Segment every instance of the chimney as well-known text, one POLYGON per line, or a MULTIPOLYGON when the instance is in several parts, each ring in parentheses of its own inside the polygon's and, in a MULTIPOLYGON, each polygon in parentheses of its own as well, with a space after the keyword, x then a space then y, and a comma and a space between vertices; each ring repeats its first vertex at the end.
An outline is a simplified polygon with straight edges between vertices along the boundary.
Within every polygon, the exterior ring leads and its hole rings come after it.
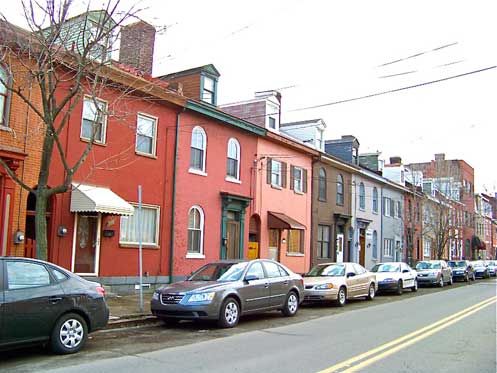
POLYGON ((435 154, 435 161, 444 161, 445 159, 445 154, 443 153, 437 153, 439 154, 435 154))
POLYGON ((152 75, 154 45, 156 30, 152 25, 142 21, 138 21, 138 22, 122 27, 121 32, 120 51, 119 62, 133 66, 145 74, 152 75))
POLYGON ((396 164, 397 165, 401 165, 402 163, 401 157, 397 156, 392 156, 394 157, 390 157, 390 164, 392 165, 396 164))

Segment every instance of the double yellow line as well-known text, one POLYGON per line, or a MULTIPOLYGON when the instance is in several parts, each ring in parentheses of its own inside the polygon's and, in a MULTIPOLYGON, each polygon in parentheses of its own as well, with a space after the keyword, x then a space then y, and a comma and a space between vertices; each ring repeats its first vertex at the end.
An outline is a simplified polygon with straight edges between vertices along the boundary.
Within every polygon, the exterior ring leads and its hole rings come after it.
POLYGON ((496 302, 497 297, 492 297, 481 302, 449 316, 438 321, 385 344, 325 369, 318 373, 325 373, 340 372, 344 373, 355 372, 363 369, 368 366, 393 354, 400 350, 405 348, 465 318, 496 302))

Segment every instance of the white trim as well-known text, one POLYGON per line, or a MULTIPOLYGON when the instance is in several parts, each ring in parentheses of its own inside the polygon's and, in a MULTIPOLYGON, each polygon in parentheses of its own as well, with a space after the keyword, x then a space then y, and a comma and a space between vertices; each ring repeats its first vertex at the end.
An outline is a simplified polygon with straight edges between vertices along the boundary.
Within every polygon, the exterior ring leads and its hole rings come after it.
MULTIPOLYGON (((143 247, 154 248, 160 248, 159 242, 160 232, 160 206, 156 205, 148 204, 142 204, 142 208, 148 209, 152 209, 156 211, 156 225, 155 238, 153 243, 146 242, 142 242, 143 247)), ((121 241, 121 235, 120 237, 121 229, 121 218, 120 216, 119 233, 119 245, 125 247, 135 247, 139 245, 139 242, 127 241, 121 241)), ((135 209, 136 214, 133 216, 137 216, 138 212, 138 203, 134 202, 129 202, 135 209)), ((131 218, 128 215, 127 218, 131 218)))
POLYGON ((186 258, 189 259, 205 259, 205 255, 204 254, 192 253, 187 253, 186 258))
POLYGON ((242 184, 242 182, 240 180, 232 178, 231 176, 227 176, 225 179, 225 181, 238 184, 242 184))
POLYGON ((189 219, 189 215, 192 210, 195 209, 199 212, 200 218, 200 251, 199 253, 193 252, 189 252, 188 241, 188 235, 190 228, 187 222, 187 245, 186 252, 187 250, 187 255, 193 255, 190 257, 197 257, 204 256, 204 247, 203 243, 204 243, 205 221, 205 217, 204 212, 201 206, 197 205, 193 205, 193 207, 192 205, 188 211, 187 220, 188 221, 189 219))
MULTIPOLYGON (((157 140, 158 134, 157 136, 158 126, 158 117, 147 114, 142 112, 138 112, 137 115, 135 143, 135 150, 136 154, 151 157, 156 157, 157 153, 157 140), (153 128, 152 149, 151 153, 144 152, 137 149, 139 136, 138 129, 138 120, 140 117, 154 121, 153 122, 153 128)), ((147 137, 149 136, 142 135, 141 136, 147 137)))
POLYGON ((296 194, 303 194, 304 184, 303 176, 304 176, 303 168, 295 166, 293 166, 293 170, 299 172, 300 188, 298 189, 296 188, 296 184, 297 178, 295 177, 295 173, 293 176, 293 189, 296 194))
POLYGON ((208 174, 200 170, 192 168, 189 168, 188 172, 192 174, 198 175, 201 176, 208 176, 208 174))
POLYGON ((227 147, 227 159, 232 159, 236 160, 237 163, 236 176, 234 177, 230 175, 227 175, 227 178, 230 178, 236 180, 240 180, 240 172, 241 152, 241 147, 239 141, 235 138, 231 138, 228 140, 227 147), (230 157, 230 145, 232 144, 235 146, 236 150, 236 158, 234 158, 230 157))
POLYGON ((194 170, 199 171, 205 173, 206 169, 206 165, 207 147, 207 136, 205 130, 200 126, 195 126, 192 130, 192 134, 190 144, 190 150, 193 146, 192 145, 193 136, 196 131, 200 131, 202 135, 203 139, 203 148, 199 148, 195 147, 195 149, 201 149, 203 152, 202 165, 202 169, 200 170, 195 169, 191 167, 191 154, 190 157, 190 170, 194 170))
POLYGON ((99 98, 94 98, 89 95, 85 95, 83 99, 83 103, 81 119, 80 134, 80 139, 82 140, 89 141, 90 139, 83 136, 82 132, 83 128, 83 124, 85 107, 85 99, 89 101, 93 104, 95 104, 95 100, 97 102, 103 103, 105 112, 103 113, 102 126, 102 131, 101 129, 102 137, 101 141, 94 138, 93 144, 105 145, 106 143, 107 118, 108 103, 107 101, 99 98))

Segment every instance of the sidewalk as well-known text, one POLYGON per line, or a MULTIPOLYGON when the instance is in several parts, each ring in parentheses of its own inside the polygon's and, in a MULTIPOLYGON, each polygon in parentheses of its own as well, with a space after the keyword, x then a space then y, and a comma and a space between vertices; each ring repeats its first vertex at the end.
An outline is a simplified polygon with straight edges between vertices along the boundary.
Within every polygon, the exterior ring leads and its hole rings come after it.
POLYGON ((140 311, 139 302, 139 295, 137 294, 122 296, 114 296, 106 297, 106 302, 110 311, 109 323, 108 324, 107 329, 112 329, 140 325, 146 323, 156 322, 158 320, 151 314, 150 307, 150 301, 153 293, 145 293, 143 296, 143 312, 140 311))

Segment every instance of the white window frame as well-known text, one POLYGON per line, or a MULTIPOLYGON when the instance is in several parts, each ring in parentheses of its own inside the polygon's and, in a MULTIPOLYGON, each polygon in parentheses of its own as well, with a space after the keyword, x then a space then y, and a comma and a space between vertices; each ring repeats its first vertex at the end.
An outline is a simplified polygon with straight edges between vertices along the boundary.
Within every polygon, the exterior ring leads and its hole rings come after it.
POLYGON ((391 206, 392 200, 388 197, 384 197, 384 216, 389 217, 391 217, 391 213, 390 215, 391 210, 391 206))
POLYGON ((293 169, 294 174, 293 177, 293 189, 294 191, 299 193, 303 193, 303 169, 299 167, 294 166, 293 169), (298 175, 299 177, 296 176, 298 175))
POLYGON ((201 101, 205 102, 212 105, 215 105, 216 99, 216 80, 208 76, 202 75, 203 80, 202 85, 202 96, 201 101), (206 88, 206 82, 212 82, 212 90, 206 88), (210 99, 204 95, 207 93, 210 95, 210 99))
MULTIPOLYGON (((155 228, 156 226, 154 241, 153 243, 146 242, 142 242, 142 247, 159 248, 160 220, 160 206, 156 205, 142 204, 142 209, 154 210, 156 211, 155 228)), ((139 242, 129 241, 123 241, 121 238, 121 219, 125 218, 129 218, 129 216, 121 216, 120 220, 119 243, 120 246, 131 246, 133 247, 138 246, 139 242)), ((139 205, 136 203, 129 203, 134 206, 134 213, 133 217, 138 217, 138 209, 139 205)))
POLYGON ((144 113, 137 113, 136 135, 135 152, 138 154, 142 155, 155 157, 156 155, 157 132, 158 124, 158 118, 144 113), (153 125, 153 132, 152 137, 148 136, 149 135, 139 133, 139 127, 138 122, 140 118, 152 121, 153 125), (140 136, 150 138, 152 139, 152 146, 151 153, 145 152, 138 149, 138 145, 140 136))
POLYGON ((394 240, 392 239, 385 238, 384 241, 383 253, 384 257, 393 257, 393 254, 394 240))
POLYGON ((192 173, 198 174, 203 176, 207 176, 205 164, 206 164, 207 137, 204 129, 199 126, 195 126, 192 131, 191 144, 190 149, 194 148, 203 152, 202 163, 202 168, 200 169, 192 167, 191 151, 190 154, 190 163, 189 172, 192 173), (194 135, 199 133, 202 137, 202 147, 198 147, 197 144, 194 144, 194 135))
POLYGON ((228 142, 227 151, 227 159, 230 160, 235 160, 236 162, 236 174, 235 176, 231 175, 228 174, 228 170, 227 168, 227 173, 226 180, 228 181, 232 181, 239 182, 240 180, 240 167, 241 153, 241 149, 240 144, 238 140, 234 138, 230 138, 228 142), (235 154, 232 154, 233 150, 235 151, 235 154))
POLYGON ((373 195, 372 208, 372 212, 377 214, 378 212, 378 191, 377 187, 374 187, 373 190, 373 195))
MULTIPOLYGON (((84 119, 89 120, 95 121, 93 120, 95 119, 85 118, 85 103, 88 102, 94 106, 95 106, 95 100, 99 104, 103 105, 102 113, 103 117, 101 121, 101 136, 100 140, 95 137, 94 136, 93 143, 98 144, 105 144, 106 142, 107 117, 108 102, 104 100, 98 98, 94 98, 88 95, 85 95, 83 101, 82 115, 81 122, 80 135, 80 139, 85 141, 89 141, 90 139, 89 137, 85 137, 83 134, 84 119)), ((98 116, 98 111, 96 113, 98 116)))
POLYGON ((198 205, 194 205, 188 210, 187 221, 187 239, 186 258, 198 258, 202 259, 205 258, 204 251, 204 237, 205 217, 203 209, 198 205), (200 222, 198 231, 200 231, 200 236, 199 240, 200 244, 199 252, 189 252, 188 241, 188 237, 190 229, 196 229, 189 227, 189 216, 193 209, 199 211, 200 222))
POLYGON ((365 185, 362 181, 359 186, 359 208, 360 210, 365 211, 366 207, 366 204, 365 185))
POLYGON ((280 188, 282 188, 282 162, 272 159, 271 160, 271 185, 280 188), (275 182, 275 177, 279 178, 278 179, 277 182, 275 182), (275 167, 275 165, 278 165, 278 167, 275 167), (277 168, 277 171, 275 171, 276 169, 277 168))

